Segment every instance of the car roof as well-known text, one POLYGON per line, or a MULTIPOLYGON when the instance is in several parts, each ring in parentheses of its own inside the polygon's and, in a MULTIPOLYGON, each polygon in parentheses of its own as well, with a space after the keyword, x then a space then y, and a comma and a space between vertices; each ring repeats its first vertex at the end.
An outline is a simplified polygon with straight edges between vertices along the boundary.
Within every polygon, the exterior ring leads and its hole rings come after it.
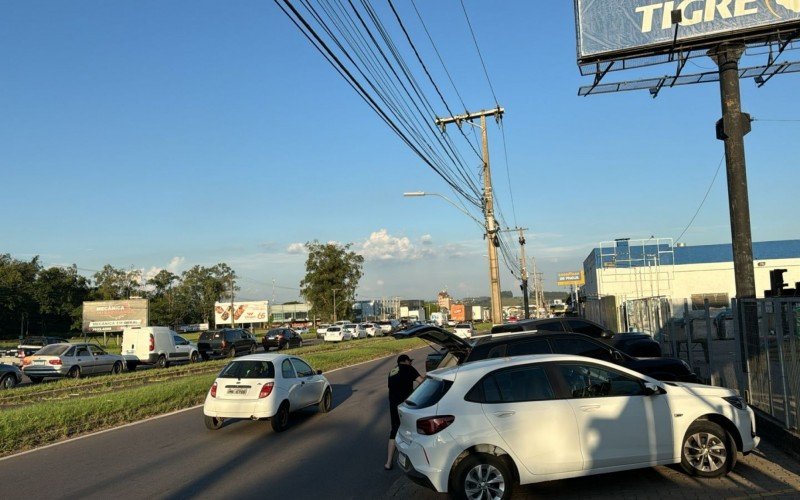
POLYGON ((232 360, 232 362, 243 361, 279 361, 283 359, 294 358, 301 359, 294 356, 284 354, 270 353, 257 353, 236 358, 232 360))

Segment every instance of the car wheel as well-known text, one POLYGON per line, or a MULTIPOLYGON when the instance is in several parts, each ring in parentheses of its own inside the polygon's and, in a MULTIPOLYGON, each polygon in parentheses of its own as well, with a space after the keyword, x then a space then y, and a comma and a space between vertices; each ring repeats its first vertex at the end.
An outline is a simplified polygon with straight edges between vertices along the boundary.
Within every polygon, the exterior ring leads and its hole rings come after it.
POLYGON ((249 351, 250 354, 255 354, 257 350, 256 344, 252 344, 249 351))
POLYGON ((326 413, 330 411, 332 407, 332 393, 329 387, 324 393, 318 407, 320 413, 326 413))
POLYGON ((167 367, 167 363, 166 358, 164 355, 160 355, 157 360, 156 365, 157 368, 165 368, 167 367))
POLYGON ((712 421, 695 421, 689 428, 683 440, 681 459, 681 466, 688 474, 708 478, 718 477, 728 473, 733 467, 735 463, 737 450, 732 438, 721 426, 712 421))
POLYGON ((303 346, 303 341, 304 340, 300 339, 297 347, 300 348, 304 347, 303 346))
POLYGON ((11 373, 9 373, 0 380, 0 389, 11 389, 17 385, 17 380, 15 376, 11 373))
POLYGON ((473 454, 462 460, 455 470, 453 480, 453 490, 455 498, 464 499, 490 499, 494 500, 507 499, 511 497, 514 479, 510 469, 504 460, 496 456, 483 454, 473 454))
POLYGON ((44 377, 40 377, 30 376, 30 379, 33 384, 38 384, 42 382, 43 378, 44 377))
POLYGON ((121 373, 123 368, 121 362, 118 361, 113 364, 111 371, 112 376, 113 375, 117 375, 121 373))
POLYGON ((190 361, 191 363, 195 363, 199 362, 200 358, 199 353, 198 355, 197 351, 193 351, 190 356, 190 361))
POLYGON ((74 366, 69 369, 69 370, 66 377, 76 379, 80 378, 81 374, 81 370, 78 366, 74 366))
POLYGON ((230 351, 229 349, 228 357, 233 358, 236 356, 236 350, 234 346, 231 346, 230 351))
POLYGON ((276 414, 271 419, 271 426, 275 432, 281 432, 285 430, 288 426, 289 414, 289 406, 288 402, 284 401, 280 406, 276 414))
POLYGON ((204 416, 204 422, 207 429, 212 430, 217 430, 221 428, 225 419, 214 417, 208 416, 204 416))

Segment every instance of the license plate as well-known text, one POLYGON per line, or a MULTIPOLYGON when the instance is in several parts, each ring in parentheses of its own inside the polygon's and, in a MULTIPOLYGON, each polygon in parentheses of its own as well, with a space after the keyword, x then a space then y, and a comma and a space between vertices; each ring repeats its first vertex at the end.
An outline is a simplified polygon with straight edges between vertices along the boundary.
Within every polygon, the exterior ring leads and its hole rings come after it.
POLYGON ((407 457, 403 453, 399 453, 398 456, 398 462, 401 467, 405 468, 407 465, 407 457))
POLYGON ((43 360, 34 360, 34 364, 37 365, 44 365, 45 363, 45 361, 43 360))
POLYGON ((229 388, 227 392, 228 394, 235 395, 243 395, 247 393, 247 389, 245 388, 229 388))

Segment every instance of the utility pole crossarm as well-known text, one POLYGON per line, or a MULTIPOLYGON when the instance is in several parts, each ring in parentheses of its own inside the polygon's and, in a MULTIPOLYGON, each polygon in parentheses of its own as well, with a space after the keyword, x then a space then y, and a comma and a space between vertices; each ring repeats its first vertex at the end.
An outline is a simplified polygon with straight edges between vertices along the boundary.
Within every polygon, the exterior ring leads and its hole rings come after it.
POLYGON ((436 118, 435 123, 444 131, 446 125, 452 123, 456 123, 459 127, 463 121, 470 121, 488 116, 495 116, 499 121, 504 113, 504 108, 497 106, 499 107, 489 110, 483 110, 473 113, 467 113, 445 118, 436 118))

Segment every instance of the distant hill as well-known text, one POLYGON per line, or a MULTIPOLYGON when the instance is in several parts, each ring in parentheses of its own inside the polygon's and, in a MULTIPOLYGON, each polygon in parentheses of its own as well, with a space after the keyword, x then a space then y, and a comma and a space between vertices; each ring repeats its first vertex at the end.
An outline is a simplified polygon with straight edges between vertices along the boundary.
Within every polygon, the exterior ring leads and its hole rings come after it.
MULTIPOLYGON (((467 297, 462 299, 461 302, 467 305, 474 305, 490 307, 490 297, 486 296, 482 296, 480 297, 467 297)), ((544 294, 545 301, 549 303, 552 300, 557 299, 566 300, 569 294, 567 290, 563 291, 545 291, 544 294)), ((521 306, 523 301, 521 296, 515 296, 513 297, 503 297, 501 302, 503 306, 521 306)))

